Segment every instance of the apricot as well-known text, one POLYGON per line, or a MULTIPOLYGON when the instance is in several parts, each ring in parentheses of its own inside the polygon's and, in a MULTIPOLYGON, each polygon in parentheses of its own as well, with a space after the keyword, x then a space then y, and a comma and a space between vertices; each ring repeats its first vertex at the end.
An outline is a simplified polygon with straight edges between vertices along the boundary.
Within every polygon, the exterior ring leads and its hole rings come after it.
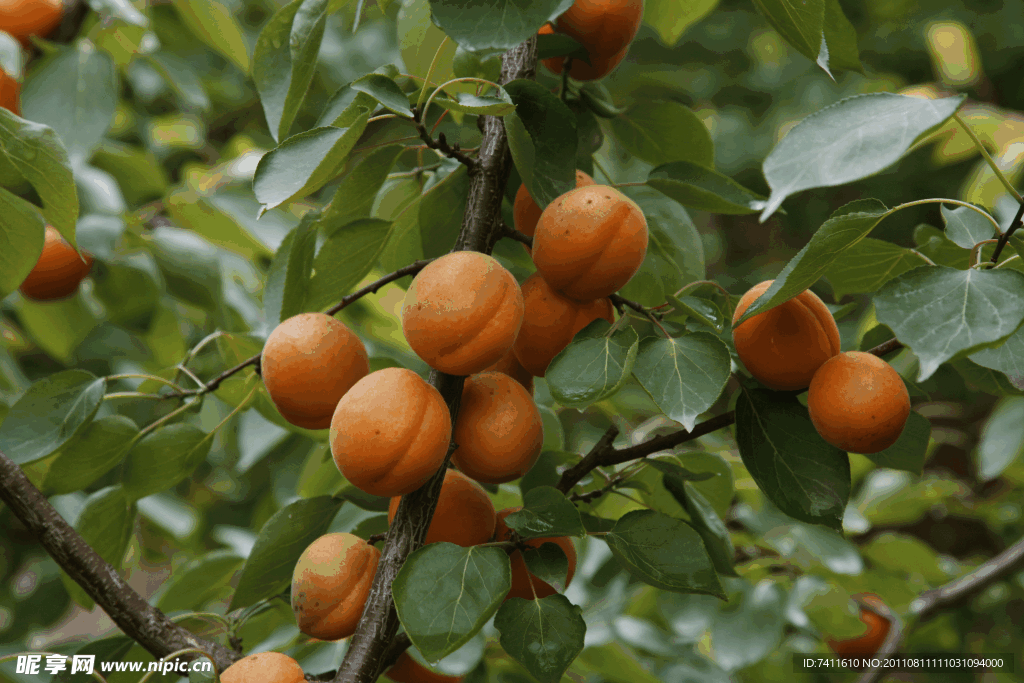
MULTIPOLYGON (((840 352, 840 336, 834 318, 823 302, 809 289, 793 298, 769 310, 754 316, 733 329, 733 340, 737 353, 751 375, 770 390, 793 391, 807 388, 814 374, 823 363, 840 352)), ((743 295, 737 305, 733 318, 734 325, 753 302, 771 286, 773 280, 767 280, 754 286, 743 295)))
POLYGON ((85 251, 81 255, 66 241, 55 228, 46 225, 43 250, 35 266, 20 286, 20 291, 26 298, 38 301, 48 301, 66 298, 76 292, 81 281, 89 274, 94 258, 85 251))
POLYGON ((0 30, 5 31, 21 42, 24 47, 29 47, 31 43, 29 37, 33 35, 46 35, 60 24, 63 13, 63 0, 3 0, 0 4, 0 30))
POLYGON ((508 375, 518 382, 532 395, 534 387, 533 375, 522 366, 515 354, 513 349, 511 349, 494 364, 485 369, 484 372, 499 372, 508 375))
POLYGON ((535 377, 544 377, 548 366, 554 357, 567 347, 577 333, 592 322, 600 318, 614 323, 614 310, 610 300, 603 298, 583 303, 569 299, 555 292, 539 273, 534 273, 523 282, 522 286, 525 308, 524 321, 512 350, 522 366, 535 377))
POLYGON ((220 683, 302 683, 306 680, 304 673, 297 661, 286 655, 276 652, 264 652, 256 654, 249 655, 237 661, 220 674, 220 683))
POLYGON ((415 278, 407 291, 402 316, 403 331, 412 349, 432 368, 449 374, 466 376, 480 371, 499 360, 512 347, 523 319, 523 298, 518 284, 513 276, 491 256, 477 252, 459 251, 438 258, 423 269, 415 278))
MULTIPOLYGON (((616 54, 607 54, 599 52, 589 52, 590 63, 575 58, 570 67, 570 76, 579 81, 599 80, 610 73, 624 60, 628 53, 629 45, 616 54)), ((564 67, 565 57, 555 57, 541 60, 547 69, 556 75, 561 75, 564 67)), ((539 35, 554 33, 555 31, 549 23, 538 31, 539 35)))
MULTIPOLYGON (((556 589, 529 572, 521 552, 517 550, 510 555, 512 572, 511 589, 505 599, 514 598, 532 599, 548 597, 557 593, 556 589)), ((565 585, 568 586, 574 576, 577 560, 575 547, 570 537, 531 538, 524 542, 530 547, 539 548, 545 543, 555 543, 562 549, 568 559, 568 567, 565 585)), ((503 521, 508 515, 519 511, 522 507, 514 507, 501 510, 497 514, 496 540, 501 541, 508 540, 511 531, 503 521)))
POLYGON ((301 313, 280 323, 269 336, 261 354, 261 374, 269 395, 282 416, 294 425, 309 429, 325 429, 329 427, 338 402, 353 385, 369 373, 369 361, 367 352, 361 340, 343 323, 323 313, 301 313))
MULTIPOLYGON (((643 13, 643 0, 576 0, 570 8, 555 20, 553 28, 549 23, 539 33, 554 31, 571 36, 583 45, 589 53, 591 65, 575 59, 569 75, 578 80, 591 80, 602 77, 608 73, 623 59, 641 24, 643 13)), ((544 62, 549 69, 556 73, 561 73, 563 58, 553 58, 544 62)))
POLYGON ((350 533, 331 533, 320 537, 305 549, 296 564, 292 577, 291 602, 299 630, 309 636, 322 640, 340 640, 353 634, 364 609, 380 556, 380 551, 362 539, 350 533))
POLYGON ((910 413, 910 400, 908 391, 899 374, 886 362, 870 353, 851 351, 834 356, 821 365, 811 381, 808 396, 808 408, 811 420, 819 434, 827 442, 846 451, 861 454, 873 454, 886 449, 897 441, 903 430, 910 413))
MULTIPOLYGON (((514 227, 520 232, 530 237, 534 236, 537 223, 540 217, 542 210, 532 198, 525 184, 521 184, 514 201, 513 208, 514 227)), ((593 178, 581 170, 576 170, 576 188, 595 184, 593 178)), ((525 249, 530 253, 530 247, 524 244, 525 249)))
POLYGON ((0 69, 0 107, 8 110, 14 114, 20 116, 20 108, 19 99, 21 84, 2 69, 0 69))
MULTIPOLYGON (((866 633, 855 638, 844 640, 827 639, 829 646, 838 654, 845 657, 858 656, 871 656, 877 652, 888 635, 891 625, 889 620, 874 612, 861 606, 859 618, 867 627, 866 633)), ((876 595, 868 594, 861 597, 864 602, 874 605, 882 606, 881 600, 876 595)))
MULTIPOLYGON (((494 507, 486 491, 478 484, 463 474, 454 470, 447 469, 437 503, 424 543, 448 542, 467 547, 488 542, 493 535, 496 523, 496 519, 494 507)), ((393 521, 400 501, 400 497, 393 497, 389 506, 388 517, 389 523, 393 521)))
POLYGON ((464 678, 449 676, 435 672, 419 664, 407 652, 403 652, 398 658, 393 666, 386 671, 386 676, 395 683, 459 683, 464 678))
POLYGON ((341 474, 359 489, 372 495, 387 497, 406 495, 422 486, 443 464, 451 438, 452 426, 448 408, 439 392, 413 371, 403 368, 386 368, 370 374, 358 381, 339 401, 332 419, 329 439, 333 456, 341 474))
POLYGON ((639 206, 616 189, 605 185, 591 185, 572 190, 560 196, 545 208, 538 222, 534 238, 532 256, 537 269, 552 288, 570 299, 586 301, 609 296, 625 285, 639 269, 644 259, 648 243, 647 222, 639 206))
POLYGON ((459 445, 452 456, 452 462, 461 471, 476 481, 493 484, 506 483, 522 476, 537 462, 543 443, 543 431, 541 415, 530 394, 515 380, 503 373, 489 372, 471 376, 465 382, 454 433, 454 442, 459 445))

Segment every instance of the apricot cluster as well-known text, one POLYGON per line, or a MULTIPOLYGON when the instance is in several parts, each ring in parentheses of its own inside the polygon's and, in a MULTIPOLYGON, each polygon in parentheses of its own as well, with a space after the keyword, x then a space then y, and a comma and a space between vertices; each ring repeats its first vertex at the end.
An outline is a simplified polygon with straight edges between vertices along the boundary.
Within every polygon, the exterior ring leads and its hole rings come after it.
POLYGON ((769 310, 755 315, 737 326, 737 321, 756 300, 767 291, 773 281, 768 280, 753 287, 740 298, 733 319, 733 339, 737 354, 751 375, 767 388, 778 391, 801 391, 808 388, 807 405, 811 420, 816 430, 825 441, 846 451, 864 454, 877 453, 893 445, 902 433, 910 412, 909 394, 899 374, 886 362, 871 354, 857 351, 841 352, 839 331, 833 317, 821 299, 808 290, 769 310))
MULTIPOLYGON (((538 34, 562 33, 576 39, 587 50, 590 63, 577 59, 573 60, 569 73, 572 78, 579 80, 596 80, 604 77, 623 61, 638 30, 643 16, 643 0, 575 0, 572 6, 552 23, 542 27, 538 34)), ((557 75, 562 73, 564 61, 562 56, 543 60, 544 66, 557 75)))

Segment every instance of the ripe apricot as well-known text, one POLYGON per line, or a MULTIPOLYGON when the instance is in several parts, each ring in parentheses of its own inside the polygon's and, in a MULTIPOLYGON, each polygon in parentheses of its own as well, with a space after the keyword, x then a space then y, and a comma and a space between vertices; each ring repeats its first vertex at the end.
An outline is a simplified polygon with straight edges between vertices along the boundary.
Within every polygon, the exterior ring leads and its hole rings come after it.
POLYGON ((329 427, 338 402, 353 385, 369 373, 368 354, 361 340, 343 323, 323 313, 301 313, 280 323, 268 337, 261 356, 261 371, 263 380, 272 400, 284 418, 293 424, 309 429, 324 429, 329 427))
MULTIPOLYGON (((520 232, 528 236, 533 237, 535 233, 537 223, 540 217, 542 210, 532 198, 525 184, 521 184, 514 201, 513 208, 514 227, 520 232)), ((594 179, 582 171, 576 170, 576 188, 594 184, 594 179)), ((529 252, 531 248, 524 244, 524 248, 529 252)))
POLYGON ((35 266, 20 286, 21 293, 27 298, 38 301, 49 301, 65 298, 75 293, 80 283, 89 273, 93 260, 92 256, 86 252, 81 255, 66 241, 54 227, 46 226, 43 250, 35 266))
POLYGON ((454 440, 458 446, 452 456, 452 463, 471 478, 484 483, 498 484, 514 480, 524 475, 536 462, 543 444, 543 430, 541 416, 530 394, 515 380, 502 373, 488 372, 471 376, 465 382, 454 433, 454 440))
POLYGON ((0 5, 0 30, 5 31, 20 41, 25 48, 31 45, 29 37, 33 35, 46 35, 60 24, 63 13, 63 5, 62 0, 4 0, 0 5))
POLYGON ((808 408, 811 420, 819 434, 827 442, 846 451, 863 454, 872 454, 886 449, 897 441, 902 432, 910 413, 910 400, 908 391, 900 376, 888 363, 869 353, 852 351, 839 354, 826 361, 818 370, 811 381, 808 396, 808 408))
POLYGON ((522 366, 512 349, 511 349, 495 363, 484 370, 484 372, 500 372, 513 378, 518 382, 532 395, 534 387, 533 375, 522 366))
POLYGON ((538 222, 534 238, 532 256, 537 269, 552 288, 567 297, 579 301, 587 301, 611 295, 625 285, 639 269, 644 259, 648 243, 647 222, 639 206, 616 189, 605 185, 591 185, 572 190, 560 196, 545 208, 538 222))
POLYGON ((403 331, 412 349, 431 367, 452 375, 469 375, 480 371, 499 360, 514 342, 523 318, 523 298, 515 277, 491 256, 477 252, 459 251, 438 258, 423 269, 415 278, 407 291, 402 316, 403 331))
POLYGON ((601 318, 614 323, 613 307, 609 299, 603 298, 583 303, 569 299, 555 292, 539 273, 534 273, 525 280, 522 285, 525 307, 524 321, 513 348, 514 354, 524 368, 535 377, 544 377, 548 366, 554 357, 569 345, 575 335, 593 321, 601 318))
POLYGON ((304 673, 297 661, 290 657, 281 653, 271 651, 246 656, 237 661, 220 674, 221 683, 303 683, 305 679, 304 673))
MULTIPOLYGON (((516 597, 526 599, 542 598, 557 594, 557 590, 528 571, 522 553, 516 549, 510 556, 512 572, 511 588, 505 600, 516 597)), ((530 547, 539 548, 545 543, 555 543, 562 549, 568 559, 568 567, 565 585, 568 586, 574 576, 577 560, 575 546, 569 537, 532 538, 524 542, 530 547)), ((497 514, 496 540, 501 541, 508 540, 511 531, 503 521, 508 515, 521 510, 521 506, 501 510, 497 514)))
POLYGON ((440 393, 413 371, 403 368, 386 368, 370 374, 358 381, 339 401, 331 422, 330 443, 333 457, 342 475, 361 490, 372 495, 388 497, 404 495, 418 489, 441 467, 448 449, 452 430, 450 413, 440 393))
MULTIPOLYGON (((733 340, 737 353, 752 376, 769 389, 781 391, 793 391, 807 388, 816 370, 826 361, 840 352, 840 337, 834 318, 823 302, 809 289, 793 298, 763 313, 758 314, 733 329, 733 340)), ((767 280, 754 286, 743 295, 737 305, 733 318, 734 325, 752 303, 771 286, 773 280, 767 280)))
POLYGON ((412 658, 407 652, 403 652, 398 658, 393 666, 386 671, 386 676, 395 683, 459 683, 464 678, 449 676, 435 672, 421 665, 412 658))
MULTIPOLYGON (((569 74, 577 80, 591 80, 602 77, 611 71, 624 57, 641 24, 643 13, 643 0, 576 0, 570 8, 556 19, 552 28, 549 23, 539 33, 554 31, 573 37, 587 49, 590 57, 591 65, 575 59, 569 74)), ((555 73, 561 73, 562 58, 545 59, 545 65, 555 73)))
POLYGON ((20 116, 20 112, 19 97, 21 84, 2 69, 0 69, 0 107, 8 110, 14 114, 20 116))
MULTIPOLYGON (((856 656, 872 656, 878 651, 888 634, 891 625, 889 620, 866 608, 861 606, 859 618, 867 627, 866 633, 855 638, 844 640, 827 639, 829 646, 838 654, 845 657, 856 656)), ((881 601, 876 595, 868 594, 861 597, 864 602, 874 605, 882 605, 881 601)))
POLYGON ((359 537, 349 533, 331 533, 320 537, 304 550, 295 567, 292 580, 291 601, 299 630, 309 636, 322 640, 340 640, 353 634, 364 609, 380 556, 380 551, 359 537))
MULTIPOLYGON (((437 505, 428 529, 424 544, 447 542, 467 547, 488 542, 493 535, 496 522, 495 510, 487 492, 478 484, 465 475, 449 468, 445 474, 437 505)), ((400 497, 393 497, 389 506, 388 517, 389 523, 393 521, 400 501, 400 497)))
MULTIPOLYGON (((617 53, 609 54, 601 52, 589 52, 590 63, 574 58, 570 67, 570 76, 579 81, 599 80, 610 73, 624 60, 628 53, 629 45, 617 53)), ((564 67, 565 57, 552 57, 541 61, 547 69, 556 75, 561 75, 564 67)), ((555 33, 554 28, 549 24, 547 24, 538 31, 539 35, 555 33)))

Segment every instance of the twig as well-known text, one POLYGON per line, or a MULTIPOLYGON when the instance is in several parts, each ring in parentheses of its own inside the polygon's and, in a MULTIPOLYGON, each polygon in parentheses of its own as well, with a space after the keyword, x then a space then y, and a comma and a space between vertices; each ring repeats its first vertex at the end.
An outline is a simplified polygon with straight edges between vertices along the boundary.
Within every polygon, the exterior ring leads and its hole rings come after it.
POLYGON ((637 302, 625 298, 617 294, 613 294, 609 297, 621 315, 623 311, 623 307, 627 307, 643 315, 660 329, 666 338, 671 338, 671 336, 652 311, 637 302))
POLYGON ((514 228, 509 226, 503 221, 498 221, 499 231, 499 237, 508 237, 514 240, 522 243, 531 248, 533 244, 533 237, 527 235, 514 228))
POLYGON ((448 143, 444 132, 439 132, 436 141, 427 130, 425 125, 420 119, 419 110, 413 107, 414 115, 416 116, 415 123, 420 138, 429 148, 439 152, 446 156, 457 160, 472 171, 476 169, 478 162, 464 153, 460 148, 458 144, 452 146, 448 143))
POLYGON ((1018 229, 1022 227, 1022 221, 1024 221, 1024 203, 1021 203, 1013 220, 1007 230, 1000 235, 998 243, 990 260, 992 264, 997 264, 1002 251, 1009 239, 1018 229))

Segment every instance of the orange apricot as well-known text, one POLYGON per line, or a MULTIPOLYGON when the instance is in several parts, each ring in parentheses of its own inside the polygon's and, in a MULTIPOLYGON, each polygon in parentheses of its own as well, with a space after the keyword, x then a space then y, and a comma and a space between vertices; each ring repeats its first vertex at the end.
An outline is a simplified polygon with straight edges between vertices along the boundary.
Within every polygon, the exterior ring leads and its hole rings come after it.
POLYGON ((902 432, 910 413, 910 400, 908 391, 899 374, 885 361, 869 353, 852 351, 834 356, 821 365, 811 381, 807 399, 810 418, 817 431, 825 441, 846 451, 863 454, 873 454, 886 449, 897 441, 902 432))
MULTIPOLYGON (((820 298, 808 289, 793 298, 769 310, 754 316, 733 329, 733 339, 737 354, 753 377, 769 389, 780 391, 793 391, 807 388, 814 374, 823 363, 840 352, 840 335, 833 316, 820 298)), ((734 325, 753 302, 771 286, 773 280, 767 280, 754 286, 743 295, 737 305, 733 318, 734 325)))
MULTIPOLYGON (((826 639, 829 645, 837 654, 845 657, 858 656, 871 656, 877 652, 887 637, 891 624, 889 620, 865 607, 861 607, 859 616, 861 621, 867 626, 866 633, 854 638, 845 640, 826 639)), ((874 606, 884 606, 879 597, 872 594, 861 595, 862 601, 874 606)))
POLYGON ((361 340, 343 323, 323 313, 303 313, 289 318, 278 325, 269 336, 261 354, 261 374, 269 395, 282 416, 294 425, 309 429, 328 429, 338 402, 353 385, 369 373, 369 361, 367 352, 361 340))
MULTIPOLYGON (((628 53, 629 45, 617 53, 609 54, 601 52, 589 52, 590 64, 580 59, 574 59, 570 67, 570 76, 575 79, 581 81, 599 80, 609 74, 624 60, 628 53)), ((547 69, 556 75, 561 75, 564 67, 565 57, 552 57, 541 61, 547 69)), ((554 33, 555 31, 549 23, 538 31, 539 35, 554 33)))
POLYGON ((48 301, 66 298, 77 291, 80 283, 89 273, 93 260, 92 256, 85 251, 81 255, 66 241, 55 228, 46 225, 43 250, 35 266, 20 286, 20 291, 26 298, 38 301, 48 301))
MULTIPOLYGON (((640 26, 643 15, 643 0, 575 0, 572 6, 555 20, 554 25, 548 24, 538 33, 558 32, 571 36, 583 45, 589 53, 591 65, 580 60, 574 60, 569 75, 578 80, 591 80, 603 77, 613 69, 624 57, 640 26)), ((561 73, 563 58, 552 58, 543 63, 556 74, 561 73)))
POLYGON ((458 446, 452 456, 452 463, 468 476, 477 481, 493 484, 505 483, 523 476, 537 462, 543 443, 543 429, 541 415, 530 394, 515 380, 502 373, 488 372, 471 376, 465 381, 453 437, 458 446))
POLYGON ((519 286, 512 274, 491 256, 477 252, 459 251, 442 256, 425 267, 415 278, 407 291, 402 316, 403 331, 412 349, 431 367, 449 374, 467 376, 480 371, 499 360, 513 345, 523 318, 523 299, 519 286))
POLYGON ((431 670, 419 664, 407 652, 403 652, 398 658, 393 666, 386 671, 386 676, 395 683, 458 683, 463 680, 463 677, 448 676, 431 670))
MULTIPOLYGON (((531 196, 525 184, 521 184, 514 201, 513 208, 514 227, 520 232, 533 238, 542 211, 531 196)), ((593 178, 581 170, 576 170, 576 188, 595 184, 593 178)), ((529 252, 531 248, 524 244, 524 248, 529 252)))
POLYGON ((512 351, 523 367, 535 377, 544 377, 548 366, 554 357, 569 345, 575 335, 590 323, 600 318, 614 323, 614 310, 610 300, 603 298, 584 303, 569 299, 555 292, 539 273, 534 273, 523 282, 522 286, 525 308, 524 320, 512 351))
POLYGON ((518 382, 532 395, 534 387, 533 375, 522 366, 512 348, 495 363, 484 370, 483 372, 500 372, 513 378, 518 382))
POLYGON ((14 114, 20 116, 20 108, 19 99, 21 84, 4 70, 0 68, 0 107, 8 110, 14 114))
POLYGON ((281 653, 271 651, 249 655, 237 661, 220 674, 221 683, 302 683, 306 680, 304 673, 297 661, 290 657, 281 653))
POLYGON ((21 42, 23 46, 27 47, 31 45, 29 37, 33 35, 45 35, 57 27, 63 16, 63 0, 3 0, 0 4, 0 30, 5 31, 21 42))
MULTIPOLYGON (((512 572, 511 588, 505 600, 516 597, 526 599, 542 598, 557 594, 557 590, 528 571, 522 553, 516 549, 510 556, 512 572)), ((575 546, 569 537, 531 538, 525 541, 526 545, 538 549, 545 543, 554 543, 562 549, 569 561, 565 583, 567 587, 572 579, 576 570, 577 558, 575 546)), ((495 538, 499 541, 509 540, 510 530, 504 520, 508 515, 521 510, 521 506, 501 510, 497 514, 498 519, 495 538)))
MULTIPOLYGON (((486 491, 477 483, 465 475, 452 469, 447 469, 438 500, 437 505, 428 529, 424 544, 447 542, 467 547, 488 542, 493 535, 496 523, 496 519, 494 507, 486 491)), ((393 521, 400 501, 400 497, 393 497, 389 505, 388 516, 389 523, 393 521)))
POLYGON ((380 556, 380 551, 359 537, 349 533, 331 533, 320 537, 307 547, 298 560, 293 573, 291 595, 292 608, 300 631, 309 636, 322 640, 340 640, 353 634, 364 609, 380 556))
POLYGON ((552 288, 570 299, 588 301, 611 295, 625 285, 639 269, 645 257, 648 243, 647 222, 639 206, 616 189, 605 185, 591 185, 572 190, 560 196, 545 208, 538 222, 534 238, 532 256, 537 269, 552 288))
POLYGON ((358 381, 339 401, 331 422, 330 443, 333 456, 341 474, 359 489, 372 495, 388 497, 404 495, 421 487, 442 466, 450 442, 452 429, 450 413, 440 393, 413 371, 403 368, 386 368, 370 374, 358 381))

